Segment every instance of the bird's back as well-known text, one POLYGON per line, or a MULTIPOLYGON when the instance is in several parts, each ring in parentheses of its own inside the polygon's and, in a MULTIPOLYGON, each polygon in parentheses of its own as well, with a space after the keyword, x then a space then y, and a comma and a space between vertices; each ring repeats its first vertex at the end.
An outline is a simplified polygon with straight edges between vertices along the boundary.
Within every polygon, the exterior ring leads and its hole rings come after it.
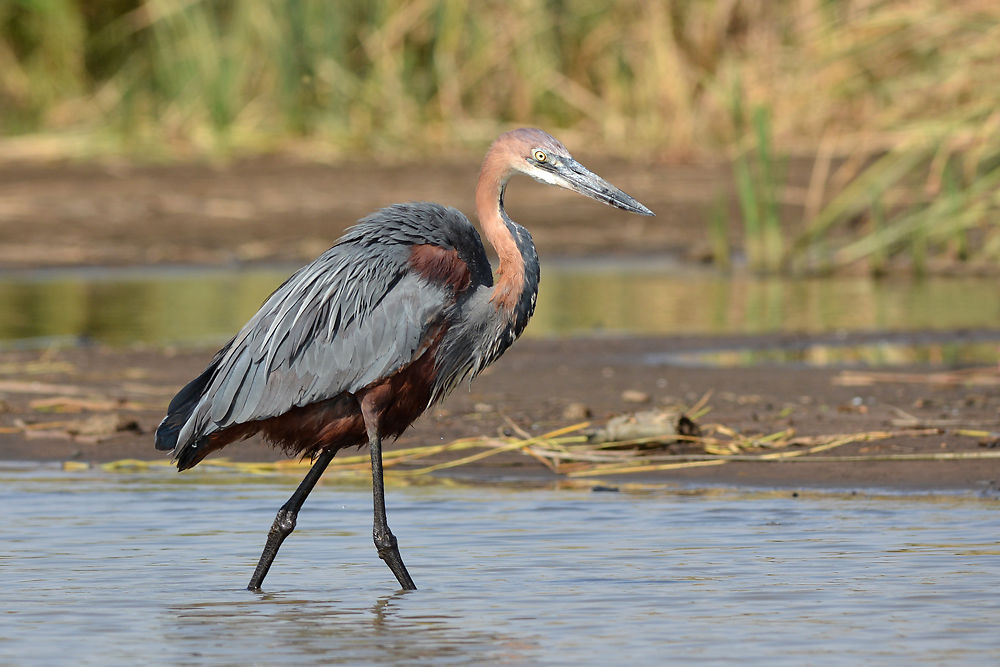
POLYGON ((389 422, 389 430, 402 432, 441 392, 433 388, 434 356, 465 296, 492 285, 492 273, 477 231, 456 209, 429 203, 395 204, 370 215, 348 230, 335 245, 278 287, 240 332, 218 352, 204 372, 175 395, 156 434, 156 447, 173 451, 181 469, 194 465, 210 452, 261 429, 273 441, 291 451, 308 452, 315 448, 361 444, 365 432, 352 394, 407 372, 411 383, 429 385, 421 389, 407 388, 412 396, 389 422))

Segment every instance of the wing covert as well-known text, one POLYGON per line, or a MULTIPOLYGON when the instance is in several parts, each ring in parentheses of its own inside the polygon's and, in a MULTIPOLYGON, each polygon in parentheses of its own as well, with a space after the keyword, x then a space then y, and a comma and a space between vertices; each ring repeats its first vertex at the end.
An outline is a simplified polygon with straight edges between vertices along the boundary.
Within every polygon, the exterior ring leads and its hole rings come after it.
POLYGON ((448 291, 408 271, 406 246, 373 253, 352 244, 335 246, 280 286, 234 339, 219 364, 200 401, 179 433, 177 447, 233 425, 278 416, 290 409, 357 390, 404 367, 414 359, 426 336, 444 316, 451 300, 448 291))

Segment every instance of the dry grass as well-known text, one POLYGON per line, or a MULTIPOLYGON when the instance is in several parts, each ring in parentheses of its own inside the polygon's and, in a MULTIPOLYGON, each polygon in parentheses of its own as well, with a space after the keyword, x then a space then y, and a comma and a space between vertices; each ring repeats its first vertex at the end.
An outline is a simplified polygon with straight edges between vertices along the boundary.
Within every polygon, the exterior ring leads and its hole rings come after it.
POLYGON ((450 159, 455 152, 476 153, 501 128, 528 123, 555 129, 573 145, 633 158, 724 154, 750 170, 738 177, 751 264, 760 270, 827 271, 860 264, 877 273, 903 266, 917 273, 960 266, 979 271, 994 270, 999 258, 1000 89, 994 82, 1000 58, 1000 5, 990 0, 848 0, 700 0, 467 3, 450 0, 384 0, 374 3, 309 0, 123 0, 113 3, 17 2, 0 4, 0 129, 6 154, 126 154, 147 159, 230 154, 279 149, 329 157, 450 159), (817 156, 806 193, 787 192, 777 155, 817 156), (792 199, 806 210, 785 244, 777 233, 776 205, 792 199))
MULTIPOLYGON (((556 474, 570 478, 591 478, 610 475, 624 475, 728 464, 735 462, 773 463, 860 463, 872 461, 945 461, 1000 458, 1000 450, 983 450, 831 455, 826 453, 845 445, 900 438, 939 437, 946 433, 953 438, 995 441, 999 434, 989 430, 920 425, 878 431, 802 436, 789 429, 761 436, 746 436, 722 424, 703 425, 701 435, 679 435, 672 428, 659 435, 613 440, 596 440, 586 432, 590 424, 585 422, 561 428, 538 436, 465 438, 442 445, 423 446, 384 452, 383 461, 386 476, 398 483, 411 483, 430 474, 456 470, 499 454, 515 451, 534 458, 556 474), (672 453, 671 448, 678 446, 684 449, 682 453, 672 453), (441 456, 457 453, 456 457, 440 461, 441 456)), ((281 461, 274 463, 245 463, 213 458, 202 466, 229 469, 251 474, 300 473, 312 466, 310 461, 281 461)), ((367 478, 371 469, 368 454, 335 458, 326 474, 339 478, 367 478)), ((149 462, 128 459, 102 464, 102 468, 109 471, 124 471, 172 466, 166 461, 149 462)), ((80 464, 70 463, 72 469, 80 464)))
POLYGON ((456 138, 479 149, 500 127, 529 121, 586 138, 583 144, 618 154, 652 156, 729 149, 754 134, 749 109, 768 108, 779 148, 810 152, 822 145, 826 154, 867 156, 916 139, 911 124, 921 122, 919 136, 930 140, 961 125, 968 131, 949 145, 952 151, 969 148, 996 131, 993 67, 1000 52, 1000 8, 987 0, 892 2, 865 0, 837 3, 814 0, 611 1, 466 3, 449 0, 385 0, 377 3, 280 0, 234 3, 205 0, 132 0, 84 10, 75 2, 7 3, 0 11, 0 86, 5 133, 92 130, 105 138, 118 136, 120 149, 146 141, 170 149, 220 150, 267 145, 307 137, 337 152, 397 152, 452 145, 456 138))

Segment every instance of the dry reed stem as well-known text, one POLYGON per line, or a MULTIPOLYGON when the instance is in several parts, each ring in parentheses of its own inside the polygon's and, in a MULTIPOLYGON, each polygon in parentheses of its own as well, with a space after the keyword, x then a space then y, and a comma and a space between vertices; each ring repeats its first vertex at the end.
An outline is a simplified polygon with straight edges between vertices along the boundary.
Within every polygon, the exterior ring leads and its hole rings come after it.
MULTIPOLYGON (((584 443, 585 438, 574 434, 589 426, 589 422, 582 422, 529 438, 464 438, 441 445, 422 446, 386 452, 383 456, 386 469, 445 452, 487 447, 484 451, 453 460, 405 471, 392 470, 391 475, 401 479, 418 477, 442 470, 457 468, 503 452, 519 450, 537 460, 554 472, 573 478, 613 474, 627 474, 720 465, 732 462, 805 462, 824 463, 874 461, 963 460, 1000 458, 999 451, 821 456, 814 455, 852 443, 869 442, 899 437, 922 437, 942 434, 941 428, 918 428, 807 436, 797 436, 789 429, 754 438, 746 437, 721 424, 704 427, 731 438, 727 440, 712 436, 680 436, 669 434, 656 438, 646 438, 608 443, 584 443), (707 453, 667 454, 627 448, 665 440, 682 441, 701 444, 707 453), (761 454, 738 453, 767 447, 784 449, 761 454), (712 447, 725 453, 711 453, 712 447), (789 450, 794 445, 804 449, 789 450)), ((206 466, 236 470, 252 474, 299 471, 310 466, 312 462, 288 460, 271 463, 237 463, 223 458, 206 461, 206 466)), ((334 460, 329 470, 338 475, 363 476, 370 473, 370 462, 367 453, 334 460)), ((127 459, 103 464, 102 469, 112 471, 172 466, 168 461, 154 462, 127 459)), ((976 438, 994 438, 997 433, 972 429, 954 429, 952 435, 976 438)), ((63 426, 66 422, 31 425, 36 428, 63 426)))
POLYGON ((554 430, 540 436, 526 440, 517 440, 513 442, 507 442, 486 451, 453 461, 437 464, 414 470, 408 471, 404 474, 413 475, 419 475, 455 467, 476 461, 507 451, 511 451, 524 448, 540 441, 580 430, 588 426, 590 422, 584 422, 554 430))
MULTIPOLYGON (((785 445, 800 444, 822 440, 820 443, 803 450, 776 452, 754 455, 733 455, 697 454, 664 455, 656 457, 657 461, 674 461, 678 463, 641 463, 637 465, 621 466, 596 466, 587 471, 579 470, 568 474, 571 476, 629 473, 665 470, 681 467, 688 467, 689 462, 703 464, 708 462, 721 463, 736 461, 751 461, 774 462, 794 460, 814 460, 808 455, 853 443, 874 441, 894 437, 912 437, 941 434, 939 429, 912 429, 901 431, 882 431, 799 438, 787 441, 785 445)), ((647 462, 654 457, 647 457, 647 462)))

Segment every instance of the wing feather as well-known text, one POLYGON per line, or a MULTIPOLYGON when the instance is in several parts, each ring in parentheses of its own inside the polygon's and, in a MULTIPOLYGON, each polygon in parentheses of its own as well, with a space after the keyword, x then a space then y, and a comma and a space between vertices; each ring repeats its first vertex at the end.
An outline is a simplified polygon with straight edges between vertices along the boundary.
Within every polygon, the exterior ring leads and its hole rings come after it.
MULTIPOLYGON (((492 276, 480 238, 466 218, 454 209, 430 203, 394 204, 365 218, 345 233, 334 247, 290 277, 268 299, 231 342, 218 353, 204 373, 178 394, 158 432, 158 446, 174 445, 175 456, 181 456, 183 449, 208 435, 231 426, 277 416, 293 408, 360 389, 405 367, 423 348, 427 334, 462 308, 450 288, 410 269, 411 248, 425 243, 458 251, 477 284, 492 286, 492 276)), ((448 377, 462 373, 451 368, 448 377)))
POLYGON ((216 399, 212 404, 209 413, 211 419, 216 422, 223 422, 229 417, 237 394, 244 385, 246 376, 251 364, 251 355, 245 347, 236 351, 235 359, 228 366, 228 372, 223 376, 216 375, 218 384, 213 383, 215 389, 216 399))
POLYGON ((234 425, 274 417, 296 407, 356 391, 403 368, 413 360, 427 333, 442 319, 453 300, 448 291, 408 271, 406 247, 400 246, 398 252, 370 252, 360 258, 357 247, 340 245, 332 248, 280 286, 237 336, 217 366, 214 377, 177 438, 180 446, 234 425))

